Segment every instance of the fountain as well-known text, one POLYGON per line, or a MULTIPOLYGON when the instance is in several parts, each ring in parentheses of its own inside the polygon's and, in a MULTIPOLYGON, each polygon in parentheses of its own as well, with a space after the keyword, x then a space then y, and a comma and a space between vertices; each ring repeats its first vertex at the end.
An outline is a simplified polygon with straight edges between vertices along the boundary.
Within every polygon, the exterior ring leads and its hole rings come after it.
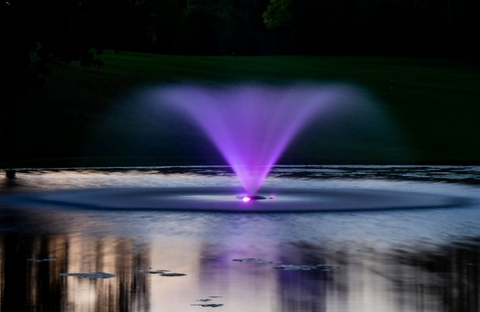
POLYGON ((373 136, 358 135, 365 128, 371 128, 370 133, 389 133, 386 128, 371 126, 380 120, 388 125, 386 116, 380 113, 365 94, 357 88, 344 85, 325 85, 306 83, 283 86, 275 86, 249 83, 232 86, 212 86, 188 84, 154 88, 143 93, 152 110, 147 114, 158 113, 158 118, 170 118, 174 116, 187 116, 187 122, 193 121, 211 140, 226 160, 240 181, 243 189, 232 187, 204 185, 196 187, 113 187, 89 189, 79 189, 7 196, 2 199, 3 204, 14 205, 27 203, 39 205, 96 209, 116 209, 137 210, 141 209, 261 212, 296 211, 318 211, 442 207, 458 206, 466 203, 463 198, 445 195, 366 188, 316 188, 262 187, 265 180, 289 144, 311 125, 335 132, 347 129, 352 139, 342 144, 358 140, 369 141, 373 136), (350 127, 353 121, 357 122, 356 127, 350 127), (330 120, 338 120, 333 125, 330 120))
POLYGON ((186 115, 198 125, 214 144, 234 171, 248 196, 253 199, 259 199, 254 197, 271 170, 287 147, 298 134, 311 123, 327 123, 328 119, 342 111, 358 111, 358 115, 353 117, 369 124, 374 119, 386 118, 372 108, 371 101, 357 88, 344 85, 325 85, 310 83, 301 83, 285 86, 274 86, 249 83, 232 86, 213 87, 194 85, 184 85, 155 90, 152 96, 162 105, 168 105, 172 109, 186 115))
POLYGON ((209 88, 187 85, 163 90, 159 92, 159 101, 171 104, 172 108, 177 109, 186 114, 195 121, 210 138, 234 171, 248 195, 254 196, 278 159, 287 146, 303 127, 322 113, 326 113, 334 103, 338 103, 345 94, 334 88, 323 88, 307 85, 279 88, 254 85, 249 85, 224 88, 209 88))
POLYGON ((168 165, 149 167, 59 168, 9 168, 0 189, 0 303, 4 311, 57 310, 62 309, 119 311, 185 311, 199 307, 223 307, 231 311, 358 311, 453 310, 476 311, 479 302, 480 230, 480 167, 470 166, 330 165, 311 165, 292 155, 308 155, 307 149, 339 163, 347 153, 361 164, 364 149, 382 158, 385 148, 400 152, 394 125, 378 104, 360 90, 344 85, 301 84, 278 86, 248 83, 232 86, 180 85, 153 87, 116 104, 101 122, 106 126, 87 138, 94 140, 103 134, 107 148, 129 140, 155 154, 169 153, 164 159, 187 152, 198 163, 202 163, 202 154, 219 151, 229 165, 213 162, 208 165, 168 165), (105 129, 118 130, 118 136, 110 135, 105 129))

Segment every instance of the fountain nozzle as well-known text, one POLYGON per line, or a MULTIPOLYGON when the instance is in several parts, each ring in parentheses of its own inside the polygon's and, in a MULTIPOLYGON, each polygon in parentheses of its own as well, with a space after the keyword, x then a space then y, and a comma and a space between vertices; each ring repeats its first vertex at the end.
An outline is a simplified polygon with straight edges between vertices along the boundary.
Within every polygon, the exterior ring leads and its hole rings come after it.
MULTIPOLYGON (((263 196, 257 195, 248 195, 246 196, 237 196, 237 198, 245 202, 248 202, 254 200, 263 200, 268 198, 263 196)), ((273 198, 271 197, 270 197, 271 199, 273 198)))

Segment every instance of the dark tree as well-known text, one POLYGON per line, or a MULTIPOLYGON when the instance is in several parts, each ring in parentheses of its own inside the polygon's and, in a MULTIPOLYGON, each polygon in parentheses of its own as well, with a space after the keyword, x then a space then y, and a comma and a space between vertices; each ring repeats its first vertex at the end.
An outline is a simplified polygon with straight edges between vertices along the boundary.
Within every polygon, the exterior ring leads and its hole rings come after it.
MULTIPOLYGON (((261 16, 269 0, 252 0, 248 1, 234 0, 190 0, 181 11, 181 21, 180 25, 175 21, 170 22, 162 18, 170 27, 157 27, 157 29, 168 29, 176 34, 175 38, 179 47, 179 53, 184 54, 219 55, 254 55, 265 54, 265 28, 261 16)), ((180 0, 178 7, 182 8, 180 0)), ((168 0, 154 0, 158 1, 170 1, 168 0)))
POLYGON ((184 29, 182 18, 182 14, 186 9, 186 2, 175 0, 152 0, 150 4, 148 19, 149 25, 148 32, 151 44, 154 52, 172 54, 176 54, 181 52, 181 44, 182 32, 184 29))
POLYGON ((73 61, 79 61, 82 66, 100 66, 101 62, 95 58, 95 37, 93 33, 91 15, 86 9, 85 2, 69 0, 10 0, 0 3, 0 82, 0 112, 2 125, 0 129, 3 158, 16 158, 15 124, 17 113, 17 100, 19 96, 25 93, 32 87, 40 86, 48 73, 50 64, 67 64, 73 61))
POLYGON ((265 25, 278 38, 281 52, 305 54, 366 54, 432 56, 438 56, 475 59, 480 51, 474 38, 480 29, 480 2, 473 0, 418 0, 414 1, 390 0, 271 0, 263 15, 265 25))
POLYGON ((268 1, 262 0, 252 0, 248 1, 236 0, 224 0, 219 2, 219 11, 221 15, 217 29, 219 38, 223 39, 220 46, 221 54, 235 53, 235 55, 261 55, 267 52, 265 33, 265 26, 262 20, 262 13, 265 11, 268 1))
POLYGON ((217 53, 217 42, 216 37, 217 35, 215 27, 218 21, 218 16, 215 10, 215 7, 210 5, 188 5, 188 6, 184 13, 184 32, 182 38, 183 40, 182 45, 182 49, 185 54, 202 55, 211 55, 217 53))
POLYGON ((102 64, 95 57, 95 53, 91 48, 95 47, 95 38, 91 24, 91 17, 83 7, 82 2, 57 0, 43 1, 24 1, 13 0, 1 3, 0 19, 1 23, 0 37, 1 43, 0 58, 2 82, 1 93, 3 100, 8 97, 24 90, 27 84, 39 84, 48 72, 48 65, 78 61, 85 67, 102 64))
POLYGON ((333 0, 301 0, 297 1, 289 0, 271 0, 269 5, 263 15, 265 24, 269 29, 276 30, 282 37, 284 46, 283 49, 287 49, 289 53, 298 54, 327 54, 333 49, 332 44, 332 40, 335 35, 335 25, 333 24, 335 8, 333 0))

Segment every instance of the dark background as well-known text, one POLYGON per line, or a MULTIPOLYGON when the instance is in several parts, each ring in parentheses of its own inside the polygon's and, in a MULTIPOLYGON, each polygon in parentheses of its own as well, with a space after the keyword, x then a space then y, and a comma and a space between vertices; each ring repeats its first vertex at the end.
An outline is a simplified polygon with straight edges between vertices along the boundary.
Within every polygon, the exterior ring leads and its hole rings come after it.
MULTIPOLYGON (((19 98, 30 90, 43 87, 54 66, 59 67, 74 62, 85 68, 106 68, 99 56, 108 49, 121 54, 127 51, 168 55, 251 56, 273 56, 277 55, 406 57, 428 59, 437 59, 477 66, 480 49, 477 41, 480 28, 480 1, 471 0, 212 0, 12 0, 0 2, 0 111, 1 159, 31 158, 41 154, 39 150, 19 152, 22 143, 16 138, 19 116, 41 112, 44 122, 36 129, 51 128, 55 137, 67 128, 53 129, 52 124, 62 121, 63 110, 35 107, 39 102, 32 101, 21 105, 19 98)), ((439 120, 459 113, 442 115, 446 109, 438 110, 436 101, 426 104, 426 119, 439 120)), ((450 127, 463 129, 462 134, 476 132, 465 128, 472 123, 473 116, 466 122, 457 119, 450 127)), ((419 124, 410 132, 425 136, 437 132, 419 124)), ((71 156, 75 152, 60 154, 46 151, 42 157, 71 156)), ((458 135, 471 145, 478 144, 469 139, 475 135, 458 135)), ((394 75, 386 69, 385 82, 390 82, 394 75)), ((454 143, 445 145, 447 150, 458 149, 454 143)), ((56 142, 46 149, 53 151, 59 146, 56 142)), ((426 137, 418 146, 428 144, 430 139, 426 137)), ((470 164, 475 155, 466 157, 470 164)), ((74 145, 75 138, 71 137, 69 144, 74 145)), ((463 94, 473 98, 478 94, 463 94)), ((448 125, 437 126, 448 130, 448 125)), ((435 149, 431 154, 439 155, 435 149)), ((75 98, 79 93, 70 95, 75 98)))

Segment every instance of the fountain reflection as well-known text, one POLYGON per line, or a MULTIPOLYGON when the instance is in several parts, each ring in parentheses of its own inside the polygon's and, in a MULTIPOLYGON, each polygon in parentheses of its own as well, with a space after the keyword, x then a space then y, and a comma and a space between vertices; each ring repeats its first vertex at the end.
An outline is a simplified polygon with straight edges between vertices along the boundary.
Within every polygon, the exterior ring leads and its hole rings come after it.
MULTIPOLYGON (((96 211, 63 207, 34 206, 9 208, 0 204, 0 311, 203 311, 197 304, 223 304, 220 311, 318 311, 331 312, 478 311, 480 299, 480 240, 478 182, 479 168, 435 167, 333 167, 276 168, 267 183, 269 187, 300 189, 307 185, 319 187, 393 189, 460 196, 473 199, 470 205, 439 209, 325 213, 289 213, 237 214, 225 213, 145 211, 96 211), (285 270, 273 268, 282 265, 309 265, 326 264, 333 266, 330 270, 285 270), (59 275, 59 273, 99 272, 114 274, 113 278, 91 279, 59 275), (169 270, 187 275, 175 277, 143 273, 139 270, 169 270), (262 259, 266 261, 232 261, 247 258, 262 259), (454 183, 460 174, 466 178, 454 183)), ((92 170, 81 172, 73 170, 19 172, 15 179, 0 185, 1 198, 17 193, 78 188, 138 186, 178 189, 191 186, 237 185, 233 174, 225 168, 189 167, 140 170, 92 170)), ((282 198, 257 202, 276 202, 282 198)), ((244 204, 233 197, 235 203, 244 204)))
MULTIPOLYGON (((371 241, 339 241, 320 237, 316 240, 272 240, 272 232, 289 231, 289 227, 278 220, 278 216, 214 216, 206 214, 194 219, 178 215, 176 219, 190 220, 190 225, 169 224, 166 217, 164 227, 175 227, 179 229, 176 234, 152 236, 149 243, 140 243, 136 238, 123 235, 89 235, 79 232, 53 233, 42 230, 41 222, 21 223, 38 225, 28 228, 0 232, 0 305, 2 311, 164 311, 185 311, 198 304, 221 304, 224 311, 258 310, 266 311, 477 311, 479 306, 480 280, 480 237, 446 244, 423 243, 409 246, 383 246, 371 241), (65 272, 106 272, 116 276, 106 279, 90 279, 58 275, 65 272), (249 221, 257 225, 263 224, 261 232, 245 233, 222 228, 249 221), (327 264, 332 266, 324 270, 275 269, 279 266, 327 264), (148 269, 155 270, 165 269, 187 274, 179 277, 168 277, 140 272, 148 269), (194 236, 183 232, 190 226, 198 227, 194 236), (207 227, 212 221, 223 219, 218 227, 207 227), (223 237, 212 240, 214 233, 223 237)), ((8 223, 16 223, 13 215, 8 223)))
MULTIPOLYGON (((291 271, 279 272, 277 279, 279 287, 278 293, 279 311, 314 311, 323 312, 327 311, 327 295, 332 289, 337 272, 320 270, 310 271, 291 271)), ((303 242, 291 243, 284 252, 287 256, 282 257, 281 263, 307 264, 325 264, 331 261, 324 256, 328 253, 322 248, 314 248, 303 242)))

